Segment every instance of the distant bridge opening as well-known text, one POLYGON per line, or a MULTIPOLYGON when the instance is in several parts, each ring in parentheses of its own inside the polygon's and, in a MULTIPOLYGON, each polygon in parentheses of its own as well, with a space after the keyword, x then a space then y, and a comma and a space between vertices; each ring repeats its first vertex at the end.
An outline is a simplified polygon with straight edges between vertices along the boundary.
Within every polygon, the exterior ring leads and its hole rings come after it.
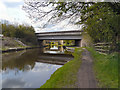
POLYGON ((79 31, 77 30, 78 31, 73 30, 75 31, 64 31, 50 32, 46 32, 36 33, 36 35, 38 39, 40 46, 43 46, 43 40, 75 40, 75 46, 81 47, 81 41, 82 37, 80 29, 79 31))

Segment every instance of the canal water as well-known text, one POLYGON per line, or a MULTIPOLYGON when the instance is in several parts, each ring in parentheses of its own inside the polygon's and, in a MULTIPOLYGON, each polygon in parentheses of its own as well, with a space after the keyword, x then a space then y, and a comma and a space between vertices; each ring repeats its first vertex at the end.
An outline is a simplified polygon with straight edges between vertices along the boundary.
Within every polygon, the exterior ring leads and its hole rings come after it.
POLYGON ((51 48, 48 47, 39 49, 35 49, 20 51, 16 52, 6 53, 2 55, 2 72, 0 72, 0 76, 2 73, 2 88, 38 88, 42 85, 50 78, 51 74, 53 74, 57 69, 61 67, 67 62, 73 59, 73 56, 69 54, 65 54, 65 49, 64 51, 63 47, 57 47, 55 46, 51 48))

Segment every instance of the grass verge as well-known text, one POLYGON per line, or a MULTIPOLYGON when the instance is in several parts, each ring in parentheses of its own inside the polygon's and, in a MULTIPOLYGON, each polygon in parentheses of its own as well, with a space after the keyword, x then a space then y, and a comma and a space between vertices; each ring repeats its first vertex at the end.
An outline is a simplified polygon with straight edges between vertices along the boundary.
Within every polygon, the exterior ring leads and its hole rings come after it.
POLYGON ((74 60, 72 60, 68 62, 62 67, 56 70, 51 76, 49 80, 47 80, 45 84, 40 87, 41 88, 72 88, 76 87, 76 84, 75 84, 77 80, 77 73, 81 63, 81 57, 82 49, 80 48, 76 48, 74 54, 73 52, 74 60))
POLYGON ((116 52, 111 54, 107 55, 100 54, 97 52, 92 48, 87 48, 91 53, 94 59, 94 68, 96 75, 97 81, 98 79, 98 84, 99 84, 98 86, 102 88, 118 88, 118 60, 120 60, 120 55, 117 54, 120 54, 116 52))

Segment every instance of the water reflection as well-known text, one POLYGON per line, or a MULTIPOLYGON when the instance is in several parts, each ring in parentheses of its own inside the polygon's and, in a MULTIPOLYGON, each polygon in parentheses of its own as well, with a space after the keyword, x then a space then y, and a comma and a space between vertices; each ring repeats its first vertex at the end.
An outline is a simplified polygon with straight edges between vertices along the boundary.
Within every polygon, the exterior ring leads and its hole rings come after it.
POLYGON ((54 47, 54 49, 52 46, 52 50, 48 47, 41 49, 34 49, 25 51, 21 51, 17 52, 7 53, 1 56, 3 56, 2 65, 3 63, 2 69, 2 73, 1 72, 0 75, 2 74, 2 86, 4 88, 38 88, 46 82, 46 80, 48 80, 53 72, 54 72, 64 64, 68 61, 72 60, 74 58, 70 55, 64 55, 64 50, 59 47, 58 48, 54 47), (56 53, 51 53, 55 50, 56 53))
POLYGON ((63 46, 51 46, 49 47, 45 47, 44 49, 44 53, 52 53, 57 54, 60 53, 58 54, 62 53, 60 54, 64 53, 64 51, 63 46))
POLYGON ((9 73, 3 72, 2 76, 3 74, 2 80, 3 78, 3 82, 2 84, 3 88, 24 88, 22 87, 27 88, 38 88, 48 80, 50 76, 57 68, 62 67, 59 65, 60 66, 56 65, 55 65, 40 63, 36 63, 34 68, 32 70, 26 71, 23 72, 19 70, 18 72, 17 70, 17 74, 15 69, 13 70, 7 69, 7 72, 9 73))
POLYGON ((37 59, 38 55, 38 50, 31 50, 33 51, 27 50, 29 51, 21 51, 16 53, 16 52, 11 53, 3 55, 2 64, 3 64, 2 69, 2 70, 6 70, 8 68, 12 69, 17 68, 20 70, 24 70, 23 71, 27 69, 32 69, 33 68, 35 64, 35 60, 37 59))

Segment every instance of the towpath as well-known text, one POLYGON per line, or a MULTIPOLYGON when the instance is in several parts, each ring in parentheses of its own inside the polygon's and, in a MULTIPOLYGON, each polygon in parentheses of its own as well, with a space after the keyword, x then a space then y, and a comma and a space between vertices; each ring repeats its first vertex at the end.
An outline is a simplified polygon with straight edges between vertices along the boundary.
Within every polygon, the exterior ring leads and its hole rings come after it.
POLYGON ((86 49, 85 48, 82 54, 82 62, 80 66, 80 68, 78 72, 78 79, 77 84, 78 88, 97 88, 97 81, 96 81, 93 69, 93 60, 91 56, 89 51, 86 49))

